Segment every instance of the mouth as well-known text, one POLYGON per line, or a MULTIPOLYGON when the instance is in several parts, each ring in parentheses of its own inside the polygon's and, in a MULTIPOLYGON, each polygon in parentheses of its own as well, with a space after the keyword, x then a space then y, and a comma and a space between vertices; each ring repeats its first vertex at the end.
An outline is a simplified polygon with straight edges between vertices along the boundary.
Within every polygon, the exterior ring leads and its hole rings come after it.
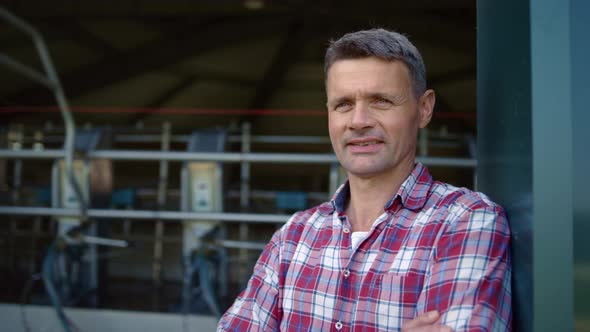
POLYGON ((346 145, 351 153, 355 154, 372 154, 380 151, 384 143, 383 141, 375 137, 366 137, 364 138, 358 138, 349 140, 346 145))
POLYGON ((380 138, 373 136, 365 136, 367 137, 353 138, 347 140, 346 145, 359 146, 366 146, 385 143, 380 138))
POLYGON ((379 141, 368 141, 366 142, 349 142, 348 145, 357 146, 366 146, 378 144, 383 143, 379 141))

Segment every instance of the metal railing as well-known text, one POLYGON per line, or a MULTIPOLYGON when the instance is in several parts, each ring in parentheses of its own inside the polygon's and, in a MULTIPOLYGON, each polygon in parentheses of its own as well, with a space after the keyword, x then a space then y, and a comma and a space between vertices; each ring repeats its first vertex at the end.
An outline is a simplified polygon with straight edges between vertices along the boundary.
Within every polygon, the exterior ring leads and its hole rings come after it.
POLYGON ((0 63, 28 78, 33 81, 45 86, 54 93, 63 120, 66 131, 64 147, 59 156, 64 158, 66 171, 70 183, 80 204, 80 216, 84 217, 86 213, 87 205, 80 186, 74 176, 73 169, 74 142, 76 130, 74 121, 65 94, 50 56, 45 42, 41 34, 29 24, 0 7, 0 17, 14 27, 29 35, 32 39, 40 58, 41 63, 45 72, 45 75, 19 62, 4 54, 0 53, 0 63))
MULTIPOLYGON (((163 160, 180 162, 187 161, 202 161, 229 162, 276 163, 317 164, 327 164, 339 162, 334 154, 304 153, 243 153, 235 152, 213 153, 192 152, 131 150, 95 150, 87 153, 84 157, 91 159, 100 159, 146 161, 159 161, 163 160)), ((54 159, 63 157, 62 150, 16 150, 0 149, 0 158, 15 159, 54 159)), ((477 164, 476 160, 472 158, 423 157, 417 157, 416 161, 424 164, 428 166, 444 166, 453 167, 474 168, 477 164)))
MULTIPOLYGON (((246 162, 253 163, 334 164, 338 162, 334 154, 298 154, 276 153, 205 153, 161 151, 111 150, 96 150, 88 153, 87 158, 101 158, 115 160, 151 161, 155 162, 164 160, 180 162, 187 161, 210 161, 234 163, 246 162)), ((267 222, 284 223, 290 215, 257 214, 245 213, 203 213, 168 211, 126 210, 87 209, 87 217, 95 217, 127 219, 197 220, 212 220, 246 222, 267 222)), ((42 215, 80 217, 79 213, 72 209, 44 208, 21 206, 0 206, 0 214, 15 215, 42 215)), ((59 150, 45 150, 41 151, 29 150, 0 150, 0 158, 31 159, 53 159, 63 157, 59 150)), ((432 166, 441 166, 475 168, 476 164, 476 159, 465 158, 417 157, 416 161, 432 166)))
MULTIPOLYGON (((182 220, 214 220, 236 222, 259 223, 284 223, 289 219, 290 215, 282 214, 231 213, 229 212, 198 212, 176 211, 136 210, 104 209, 88 209, 87 212, 88 217, 95 218, 139 219, 182 220)), ((28 216, 44 216, 67 217, 78 217, 80 213, 75 209, 39 207, 13 206, 2 206, 0 209, 0 214, 28 216)))

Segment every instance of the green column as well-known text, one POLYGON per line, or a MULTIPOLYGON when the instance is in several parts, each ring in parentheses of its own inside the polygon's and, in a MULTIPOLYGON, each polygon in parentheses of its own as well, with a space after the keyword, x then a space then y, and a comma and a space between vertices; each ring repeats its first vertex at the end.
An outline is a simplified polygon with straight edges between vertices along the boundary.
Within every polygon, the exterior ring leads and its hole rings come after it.
MULTIPOLYGON (((514 319, 515 331, 573 331, 574 325, 574 213, 576 217, 576 290, 584 290, 588 293, 589 278, 588 265, 588 206, 590 202, 590 183, 588 183, 590 130, 584 130, 590 123, 584 97, 590 95, 586 81, 588 76, 588 27, 589 2, 582 0, 532 0, 528 1, 478 0, 478 187, 504 206, 507 212, 513 233, 513 261, 514 319)), ((584 318, 589 297, 576 294, 576 314, 584 318)))
POLYGON ((590 38, 588 34, 590 30, 590 1, 584 0, 577 0, 572 2, 571 10, 572 82, 573 129, 574 179, 573 183, 574 229, 574 307, 576 323, 576 331, 590 331, 590 131, 588 127, 590 123, 590 110, 588 98, 590 94, 590 38))
POLYGON ((477 154, 478 164, 477 173, 478 189, 486 193, 505 208, 510 222, 512 234, 513 281, 513 317, 514 331, 532 331, 533 256, 532 211, 533 188, 532 163, 531 86, 530 32, 529 7, 526 1, 498 0, 479 0, 477 4, 477 73, 478 111, 477 154))
POLYGON ((533 167, 533 270, 534 275, 533 310, 533 324, 536 331, 573 331, 573 174, 572 99, 572 69, 571 61, 572 47, 570 30, 571 14, 569 2, 561 0, 531 0, 531 47, 532 91, 533 167))

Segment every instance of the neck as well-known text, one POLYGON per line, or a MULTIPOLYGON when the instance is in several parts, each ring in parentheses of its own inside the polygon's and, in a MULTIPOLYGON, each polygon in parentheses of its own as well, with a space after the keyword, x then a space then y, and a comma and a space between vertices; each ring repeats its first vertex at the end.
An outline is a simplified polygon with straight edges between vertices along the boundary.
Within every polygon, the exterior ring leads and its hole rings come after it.
POLYGON ((369 231, 375 221, 384 211, 384 206, 393 196, 399 189, 401 185, 413 170, 414 164, 413 160, 409 163, 401 164, 390 172, 385 173, 368 177, 360 177, 350 173, 348 175, 350 190, 350 199, 346 211, 350 221, 353 231, 369 231))

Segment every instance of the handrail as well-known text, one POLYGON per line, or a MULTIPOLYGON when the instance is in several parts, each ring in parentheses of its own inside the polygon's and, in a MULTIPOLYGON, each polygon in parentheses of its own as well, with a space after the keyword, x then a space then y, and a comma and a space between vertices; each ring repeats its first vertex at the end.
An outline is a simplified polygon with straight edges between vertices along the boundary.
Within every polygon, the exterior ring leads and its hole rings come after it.
MULTIPOLYGON (((84 157, 91 159, 100 159, 144 161, 159 161, 163 160, 180 162, 185 161, 194 161, 237 162, 255 162, 278 163, 309 164, 328 164, 339 162, 334 154, 324 153, 251 153, 229 152, 187 152, 171 151, 149 150, 94 150, 87 153, 84 157)), ((60 156, 61 150, 18 150, 0 149, 0 158, 25 159, 54 159, 60 156)), ((445 166, 454 167, 475 168, 478 160, 471 158, 431 157, 424 157, 418 156, 415 161, 431 166, 445 166)))
POLYGON ((64 154, 66 173, 80 205, 80 213, 82 220, 86 220, 86 211, 88 206, 79 184, 75 177, 73 170, 73 164, 74 142, 76 133, 74 120, 71 114, 69 106, 64 92, 52 62, 45 42, 41 34, 29 24, 0 7, 0 17, 16 28, 28 34, 32 39, 39 56, 46 75, 45 76, 13 59, 6 55, 0 53, 0 63, 10 68, 34 81, 43 85, 50 89, 54 94, 63 119, 66 130, 66 135, 64 145, 64 154))
MULTIPOLYGON (((215 220, 231 222, 264 223, 283 224, 292 216, 285 214, 270 214, 248 213, 218 212, 199 212, 177 211, 131 210, 107 209, 87 209, 88 217, 97 218, 128 219, 135 219, 139 220, 146 219, 177 220, 215 220)), ((0 214, 29 216, 77 217, 77 210, 64 208, 33 207, 27 206, 0 206, 0 214)))

